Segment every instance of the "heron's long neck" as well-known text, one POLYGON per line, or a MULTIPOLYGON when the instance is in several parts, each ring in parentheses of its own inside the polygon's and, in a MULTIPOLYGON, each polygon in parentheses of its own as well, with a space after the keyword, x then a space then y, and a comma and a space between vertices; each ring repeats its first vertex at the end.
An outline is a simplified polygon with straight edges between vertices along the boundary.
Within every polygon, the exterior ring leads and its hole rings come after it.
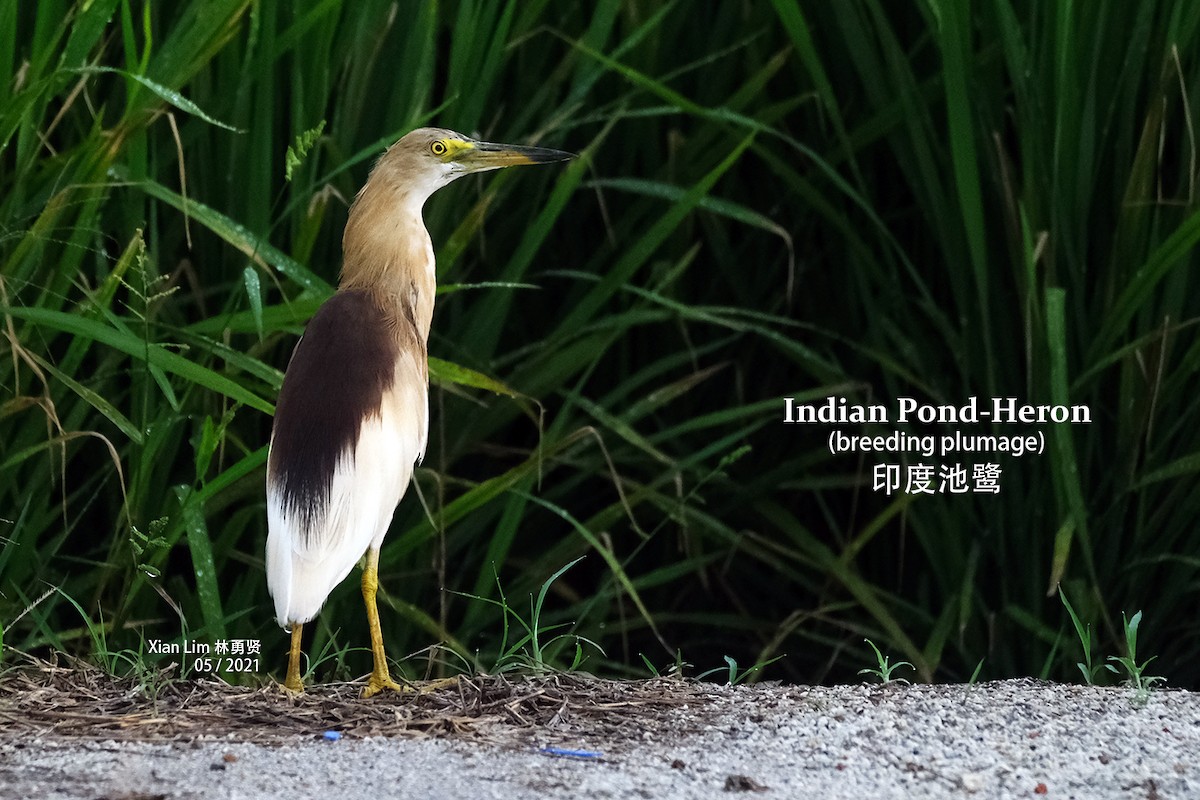
POLYGON ((389 187, 376 187, 369 181, 351 207, 343 239, 344 260, 339 290, 361 290, 370 293, 382 307, 398 321, 411 320, 422 340, 426 342, 431 322, 436 284, 434 255, 430 238, 423 224, 420 212, 425 198, 399 193, 389 187))

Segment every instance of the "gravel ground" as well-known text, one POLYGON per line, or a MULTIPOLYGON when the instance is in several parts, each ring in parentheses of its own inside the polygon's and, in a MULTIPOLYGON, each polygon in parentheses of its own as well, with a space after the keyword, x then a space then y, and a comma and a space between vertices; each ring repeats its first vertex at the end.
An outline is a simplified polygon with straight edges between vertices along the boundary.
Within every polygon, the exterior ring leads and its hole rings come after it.
POLYGON ((517 726, 494 724, 466 739, 457 736, 409 738, 381 737, 326 739, 316 732, 270 744, 205 737, 186 742, 102 741, 6 725, 0 736, 0 798, 73 798, 87 799, 335 797, 339 800, 406 798, 709 798, 747 792, 748 796, 844 798, 1200 798, 1200 693, 1159 689, 1143 708, 1132 708, 1129 691, 1018 680, 964 686, 703 687, 691 701, 627 711, 648 717, 636 733, 610 726, 517 726))

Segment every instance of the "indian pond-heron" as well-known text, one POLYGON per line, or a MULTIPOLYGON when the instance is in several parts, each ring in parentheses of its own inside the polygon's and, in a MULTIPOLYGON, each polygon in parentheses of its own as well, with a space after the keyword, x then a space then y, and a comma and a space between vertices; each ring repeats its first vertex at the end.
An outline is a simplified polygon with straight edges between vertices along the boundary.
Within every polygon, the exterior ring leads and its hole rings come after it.
POLYGON ((362 589, 371 639, 374 666, 363 696, 401 687, 389 675, 376 603, 379 551, 397 505, 425 451, 428 431, 427 343, 435 297, 435 255, 422 219, 422 207, 430 194, 465 174, 516 165, 555 162, 574 158, 572 154, 550 149, 482 142, 446 129, 419 128, 399 139, 379 159, 350 208, 343 238, 343 263, 338 290, 314 315, 292 354, 277 403, 269 450, 266 485, 268 524, 265 570, 279 625, 292 630, 286 688, 301 692, 300 654, 302 629, 365 553, 362 589))

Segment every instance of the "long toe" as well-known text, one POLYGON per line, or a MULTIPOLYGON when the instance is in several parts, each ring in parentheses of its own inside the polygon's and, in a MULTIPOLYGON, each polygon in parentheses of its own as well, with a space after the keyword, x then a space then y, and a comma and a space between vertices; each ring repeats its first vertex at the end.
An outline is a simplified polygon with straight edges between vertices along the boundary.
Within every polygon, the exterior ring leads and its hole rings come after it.
POLYGON ((386 675, 382 676, 372 674, 362 693, 362 698, 369 698, 385 690, 407 693, 423 694, 459 685, 459 676, 416 682, 410 682, 398 683, 386 675))
POLYGON ((414 691, 410 687, 399 684, 388 676, 372 674, 366 687, 364 688, 361 696, 364 698, 369 698, 385 690, 399 692, 414 691))
POLYGON ((426 693, 456 686, 459 684, 459 676, 423 681, 414 685, 413 688, 419 693, 426 693))

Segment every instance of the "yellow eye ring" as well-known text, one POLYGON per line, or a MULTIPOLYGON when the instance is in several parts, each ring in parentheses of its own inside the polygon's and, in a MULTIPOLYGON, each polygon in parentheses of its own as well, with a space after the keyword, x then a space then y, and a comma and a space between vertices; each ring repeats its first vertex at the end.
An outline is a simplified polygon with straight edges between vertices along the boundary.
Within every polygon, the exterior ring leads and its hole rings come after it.
POLYGON ((433 154, 437 156, 442 156, 446 154, 448 150, 446 144, 441 141, 435 141, 430 145, 430 149, 433 154))

